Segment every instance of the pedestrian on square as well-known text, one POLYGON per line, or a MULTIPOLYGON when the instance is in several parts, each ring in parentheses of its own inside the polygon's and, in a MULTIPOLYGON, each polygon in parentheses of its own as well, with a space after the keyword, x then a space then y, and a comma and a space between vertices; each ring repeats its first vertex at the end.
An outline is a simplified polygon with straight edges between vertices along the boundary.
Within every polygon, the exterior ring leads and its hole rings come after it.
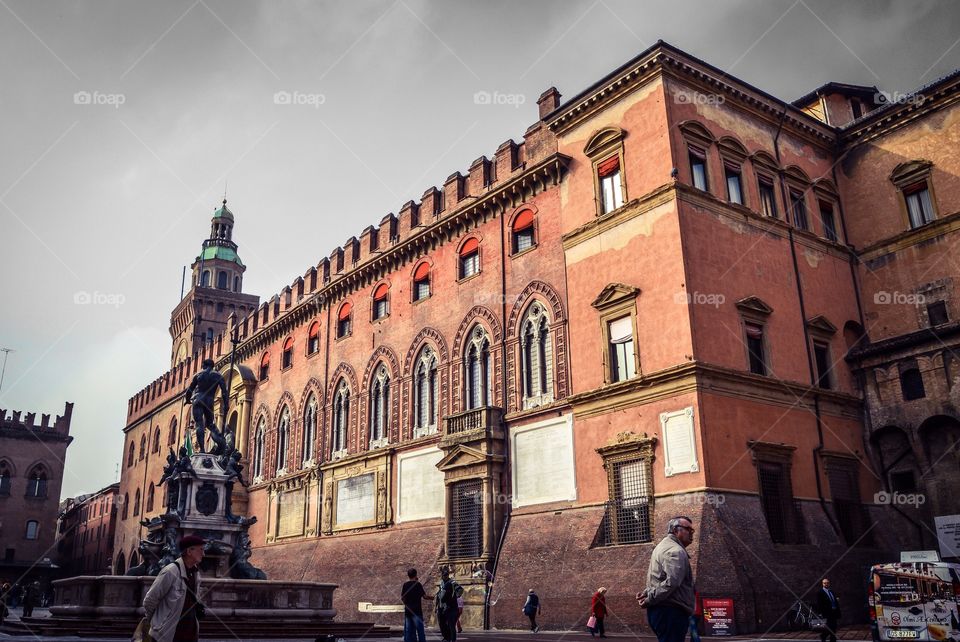
POLYGON ((179 547, 183 554, 174 562, 169 564, 160 571, 143 600, 145 616, 138 627, 133 639, 147 639, 143 629, 148 629, 149 639, 155 642, 197 642, 199 638, 199 621, 206 609, 199 599, 199 565, 203 558, 205 540, 195 535, 187 535, 180 539, 179 547))
POLYGON ((530 619, 530 631, 535 633, 539 632, 540 628, 536 622, 536 618, 541 612, 540 600, 533 588, 529 589, 525 604, 522 609, 522 612, 530 619))
POLYGON ((24 591, 23 598, 23 606, 22 617, 32 617, 34 608, 38 605, 40 594, 40 585, 38 580, 30 584, 27 585, 24 591))
POLYGON ((840 608, 838 599, 830 588, 830 580, 824 577, 821 582, 822 587, 817 596, 817 606, 816 610, 826 621, 826 627, 820 631, 820 638, 821 642, 826 642, 828 635, 831 642, 837 642, 836 634, 840 617, 840 608))
POLYGON ((408 579, 401 587, 401 600, 404 606, 404 642, 426 642, 422 605, 422 600, 433 599, 433 596, 428 596, 418 578, 417 568, 410 568, 407 573, 408 579))
POLYGON ((593 594, 591 602, 591 619, 594 621, 593 626, 588 626, 592 637, 596 637, 598 633, 600 638, 606 638, 604 626, 604 619, 607 613, 605 602, 605 595, 607 591, 606 587, 601 587, 593 594))
POLYGON ((684 642, 690 623, 690 617, 695 609, 695 597, 692 571, 686 549, 692 542, 695 530, 690 519, 684 516, 676 516, 668 522, 668 534, 658 543, 651 556, 646 589, 636 595, 640 607, 647 609, 649 623, 660 642, 684 642))
POLYGON ((0 625, 2 625, 6 617, 9 613, 7 606, 8 597, 11 589, 11 586, 7 581, 0 586, 0 625))
POLYGON ((435 599, 435 610, 443 641, 448 642, 456 642, 457 636, 456 624, 458 613, 457 598, 461 597, 463 593, 462 587, 450 577, 450 570, 444 566, 441 570, 441 581, 435 599))

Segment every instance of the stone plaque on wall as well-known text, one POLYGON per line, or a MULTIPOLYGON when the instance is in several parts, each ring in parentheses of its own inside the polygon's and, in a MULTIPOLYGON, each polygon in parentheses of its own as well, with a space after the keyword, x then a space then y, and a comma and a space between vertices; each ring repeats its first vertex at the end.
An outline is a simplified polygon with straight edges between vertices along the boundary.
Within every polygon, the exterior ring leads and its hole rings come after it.
POLYGON ((304 535, 304 520, 305 514, 304 495, 303 491, 279 492, 277 497, 279 512, 277 537, 286 537, 304 535))
POLYGON ((515 429, 512 439, 514 474, 514 505, 520 506, 557 501, 574 500, 576 496, 571 417, 567 415, 515 429))
POLYGON ((695 472, 699 470, 696 448, 693 407, 688 407, 682 410, 660 414, 661 432, 664 445, 665 461, 665 475, 670 476, 682 473, 695 472))
POLYGON ((398 475, 398 521, 406 521, 442 517, 444 513, 444 500, 445 496, 444 475, 435 465, 443 458, 443 452, 434 447, 400 455, 398 461, 399 470, 398 475))
POLYGON ((336 523, 339 525, 366 522, 372 522, 375 518, 375 486, 374 473, 337 480, 336 503, 336 523))

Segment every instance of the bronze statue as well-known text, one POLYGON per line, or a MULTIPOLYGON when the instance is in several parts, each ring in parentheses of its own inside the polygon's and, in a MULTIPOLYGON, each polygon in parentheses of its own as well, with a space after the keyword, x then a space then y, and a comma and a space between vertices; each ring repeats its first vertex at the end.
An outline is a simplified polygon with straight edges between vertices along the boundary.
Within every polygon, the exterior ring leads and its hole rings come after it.
MULTIPOLYGON (((205 452, 205 431, 209 429, 213 440, 221 451, 225 447, 225 443, 222 435, 215 425, 213 408, 217 390, 220 390, 224 401, 223 411, 225 412, 228 395, 226 383, 222 375, 214 370, 214 361, 208 358, 203 361, 201 371, 194 376, 184 394, 184 404, 192 404, 191 412, 195 426, 198 452, 205 452)), ((220 423, 225 424, 225 415, 220 423)))

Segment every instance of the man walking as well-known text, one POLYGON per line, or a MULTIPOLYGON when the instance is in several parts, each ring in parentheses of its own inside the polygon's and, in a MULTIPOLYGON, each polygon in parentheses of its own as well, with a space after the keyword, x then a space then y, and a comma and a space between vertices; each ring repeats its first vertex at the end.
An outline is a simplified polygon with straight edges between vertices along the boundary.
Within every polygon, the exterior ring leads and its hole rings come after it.
POLYGON ((416 568, 410 568, 407 573, 408 581, 403 584, 401 590, 401 600, 404 606, 404 642, 426 642, 422 606, 422 600, 434 598, 428 596, 418 578, 418 574, 416 568))
POLYGON ((146 621, 151 639, 157 642, 196 642, 199 638, 199 618, 204 614, 204 606, 199 600, 199 576, 198 569, 203 556, 205 541, 196 535, 188 535, 180 539, 179 545, 181 556, 161 570, 143 600, 146 621))
POLYGON ((826 642, 828 635, 831 642, 837 642, 836 634, 840 617, 840 612, 839 601, 830 589, 830 580, 827 578, 823 578, 821 583, 822 587, 817 596, 817 612, 826 619, 826 628, 821 630, 820 635, 821 642, 826 642))
POLYGON ((692 571, 686 549, 692 542, 695 530, 689 517, 677 516, 670 520, 667 534, 655 548, 651 556, 646 589, 636 595, 640 607, 647 609, 649 623, 660 642, 683 642, 689 626, 689 618, 694 613, 695 597, 692 571))

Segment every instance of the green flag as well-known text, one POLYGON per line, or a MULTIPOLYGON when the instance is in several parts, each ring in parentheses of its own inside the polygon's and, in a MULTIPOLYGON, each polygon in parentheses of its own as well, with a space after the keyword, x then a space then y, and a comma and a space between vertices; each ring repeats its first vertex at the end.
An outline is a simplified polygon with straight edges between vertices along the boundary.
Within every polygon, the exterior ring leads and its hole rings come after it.
POLYGON ((192 457, 194 453, 192 444, 191 435, 188 429, 186 437, 185 447, 187 455, 192 457))

